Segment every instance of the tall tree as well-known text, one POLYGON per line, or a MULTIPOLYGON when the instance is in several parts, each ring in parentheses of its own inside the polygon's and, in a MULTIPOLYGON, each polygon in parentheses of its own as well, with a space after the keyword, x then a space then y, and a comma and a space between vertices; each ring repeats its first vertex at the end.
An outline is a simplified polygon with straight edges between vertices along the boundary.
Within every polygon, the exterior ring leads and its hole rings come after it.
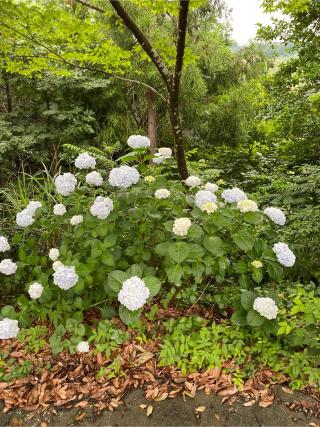
MULTIPOLYGON (((186 179, 188 175, 183 138, 182 126, 179 108, 179 97, 181 78, 183 66, 186 38, 187 20, 190 0, 179 0, 179 11, 177 31, 176 50, 176 54, 174 72, 170 73, 169 68, 161 56, 153 46, 150 41, 126 9, 119 0, 109 0, 111 5, 123 22, 126 27, 130 30, 153 63, 157 69, 165 84, 168 95, 168 105, 172 130, 175 142, 176 152, 176 156, 179 173, 181 179, 186 179)), ((93 5, 83 0, 76 0, 76 2, 100 12, 105 13, 103 9, 93 5)))

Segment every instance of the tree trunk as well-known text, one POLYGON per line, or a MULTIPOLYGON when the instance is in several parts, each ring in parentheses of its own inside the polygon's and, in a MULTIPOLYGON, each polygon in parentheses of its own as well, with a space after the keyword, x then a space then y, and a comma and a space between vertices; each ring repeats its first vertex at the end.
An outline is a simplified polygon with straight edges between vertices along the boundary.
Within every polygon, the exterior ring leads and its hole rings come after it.
POLYGON ((148 90, 146 94, 147 102, 147 106, 148 128, 148 136, 150 140, 150 150, 151 154, 154 154, 156 150, 157 146, 156 122, 156 118, 155 99, 155 95, 153 91, 149 90, 148 90))
POLYGON ((188 175, 188 171, 186 162, 183 137, 181 121, 178 105, 178 97, 170 95, 169 102, 169 107, 170 119, 174 138, 176 151, 176 157, 180 179, 183 180, 187 179, 188 175))

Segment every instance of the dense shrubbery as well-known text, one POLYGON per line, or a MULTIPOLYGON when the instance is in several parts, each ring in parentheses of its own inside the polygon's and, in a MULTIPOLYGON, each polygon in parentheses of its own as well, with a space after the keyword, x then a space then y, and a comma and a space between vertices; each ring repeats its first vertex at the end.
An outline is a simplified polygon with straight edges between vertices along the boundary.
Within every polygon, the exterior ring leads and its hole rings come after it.
MULTIPOLYGON (((133 325, 139 320, 143 306, 159 294, 165 306, 174 298, 190 305, 196 301, 200 291, 212 297, 211 289, 214 284, 222 295, 225 283, 232 283, 240 300, 233 317, 234 322, 255 327, 262 326, 268 331, 275 331, 278 308, 273 284, 281 281, 283 269, 294 265, 295 257, 286 244, 279 242, 277 227, 285 224, 285 215, 278 209, 267 209, 262 213, 255 202, 248 199, 246 194, 237 188, 223 190, 213 183, 204 183, 196 176, 191 176, 183 183, 164 177, 166 162, 170 164, 171 149, 162 148, 152 161, 158 165, 150 171, 154 174, 141 177, 137 169, 126 165, 111 170, 107 183, 103 172, 87 171, 96 167, 96 160, 88 154, 80 154, 74 163, 78 171, 75 176, 70 172, 61 174, 55 178, 55 205, 32 201, 16 215, 17 232, 9 242, 3 236, 1 248, 3 252, 10 251, 15 263, 8 258, 1 261, 0 270, 4 277, 4 287, 18 294, 18 314, 11 305, 2 309, 3 317, 18 318, 20 326, 30 326, 33 318, 52 321, 56 327, 55 336, 62 336, 66 329, 74 334, 73 343, 85 335, 85 329, 81 324, 85 310, 97 305, 112 313, 120 301, 119 316, 126 324, 133 325)), ((135 148, 130 158, 142 159, 148 140, 138 136, 129 138, 129 145, 135 148)), ((16 335, 16 323, 12 328, 12 336, 16 335)), ((11 326, 3 323, 3 331, 11 326)), ((146 170, 142 161, 141 169, 146 170)))

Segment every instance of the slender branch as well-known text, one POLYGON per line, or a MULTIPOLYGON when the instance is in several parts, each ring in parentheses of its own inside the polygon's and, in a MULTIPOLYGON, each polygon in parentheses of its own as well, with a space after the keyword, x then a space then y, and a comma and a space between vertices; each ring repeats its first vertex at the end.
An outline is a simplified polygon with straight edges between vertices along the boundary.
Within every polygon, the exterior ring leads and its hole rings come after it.
POLYGON ((174 78, 173 84, 175 93, 179 92, 184 55, 186 35, 187 21, 188 12, 189 4, 189 0, 180 0, 179 10, 178 27, 178 35, 176 56, 176 60, 174 78))
POLYGON ((83 0, 75 0, 75 2, 79 3, 89 8, 97 11, 101 13, 105 13, 106 11, 103 9, 97 6, 91 4, 83 0))
POLYGON ((152 46, 150 42, 140 29, 132 18, 127 12, 122 5, 119 0, 109 0, 111 5, 117 13, 122 20, 126 27, 131 31, 138 41, 139 43, 155 65, 167 86, 170 91, 171 81, 172 78, 168 69, 161 57, 158 53, 152 46))
MULTIPOLYGON (((1 22, 2 25, 7 28, 16 33, 35 44, 43 48, 56 57, 57 58, 49 58, 58 62, 63 63, 71 67, 87 71, 90 71, 100 73, 112 78, 130 83, 140 84, 146 88, 149 89, 157 95, 163 100, 167 103, 167 99, 155 89, 151 86, 146 83, 140 81, 119 76, 112 73, 107 72, 103 70, 88 66, 82 66, 69 61, 52 49, 35 39, 33 35, 29 33, 29 36, 13 27, 12 27, 5 23, 1 22)), ((40 55, 36 57, 43 58, 48 58, 40 55)))

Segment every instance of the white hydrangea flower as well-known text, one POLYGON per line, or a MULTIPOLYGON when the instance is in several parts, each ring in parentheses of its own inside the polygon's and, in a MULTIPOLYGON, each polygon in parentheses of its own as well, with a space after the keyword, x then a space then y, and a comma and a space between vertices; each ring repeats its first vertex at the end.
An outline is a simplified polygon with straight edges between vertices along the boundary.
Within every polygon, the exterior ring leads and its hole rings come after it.
POLYGON ((172 154, 172 150, 168 147, 161 147, 157 150, 159 151, 153 155, 155 156, 152 160, 152 162, 156 164, 160 164, 165 160, 171 158, 172 154))
POLYGON ((27 209, 23 209, 21 212, 17 213, 16 218, 16 222, 18 226, 24 228, 33 224, 34 223, 34 219, 32 215, 27 209))
POLYGON ((64 204, 55 204, 53 208, 53 211, 54 215, 58 216, 62 216, 63 215, 67 212, 66 208, 64 204))
POLYGON ((71 288, 77 284, 79 278, 75 270, 75 266, 65 266, 63 265, 58 268, 53 275, 54 283, 56 285, 60 288, 64 290, 67 290, 71 288))
POLYGON ((55 261, 54 263, 53 261, 52 267, 54 271, 57 271, 60 267, 64 267, 63 263, 60 261, 55 261))
POLYGON ((251 212, 255 212, 259 210, 258 205, 253 200, 245 199, 247 200, 242 200, 237 203, 237 208, 243 213, 251 212))
POLYGON ((235 188, 224 190, 222 193, 222 197, 225 201, 226 202, 232 203, 236 203, 240 201, 248 199, 247 198, 247 196, 243 191, 236 187, 233 187, 235 188))
POLYGON ((276 319, 278 311, 278 308, 275 302, 272 298, 266 297, 257 297, 254 301, 253 305, 253 309, 259 313, 262 316, 268 319, 269 320, 276 319))
POLYGON ((182 217, 184 218, 179 218, 174 221, 173 229, 173 233, 179 236, 186 236, 188 232, 188 231, 192 224, 190 219, 188 218, 186 218, 182 217))
POLYGON ((263 266, 262 262, 258 260, 255 260, 251 262, 251 264, 253 267, 259 269, 257 268, 262 268, 263 266))
POLYGON ((201 209, 202 205, 203 205, 209 202, 216 203, 217 201, 217 197, 212 192, 204 190, 201 190, 197 192, 195 196, 195 203, 197 207, 201 209))
POLYGON ((153 183, 155 182, 155 178, 154 177, 149 175, 150 176, 145 176, 144 179, 145 182, 148 183, 153 183))
POLYGON ((37 209, 42 207, 42 203, 38 201, 30 201, 26 208, 25 209, 33 216, 36 212, 37 209))
POLYGON ((4 236, 0 236, 0 252, 5 252, 9 250, 10 250, 10 245, 7 238, 4 236))
POLYGON ((49 257, 52 261, 56 261, 59 257, 60 253, 59 254, 59 249, 55 248, 51 248, 49 251, 49 257))
POLYGON ((264 209, 264 213, 275 223, 282 226, 284 225, 286 221, 286 217, 284 213, 278 208, 271 207, 267 207, 269 208, 264 209))
POLYGON ((113 202, 110 198, 98 196, 93 204, 90 208, 90 211, 92 215, 97 217, 99 219, 106 219, 113 210, 114 209, 113 202))
POLYGON ((82 341, 78 343, 77 348, 77 352, 84 353, 90 352, 88 351, 90 350, 89 343, 86 341, 82 341))
POLYGON ((3 259, 0 263, 0 273, 7 275, 10 275, 15 274, 15 273, 17 269, 17 264, 12 261, 11 259, 3 259))
POLYGON ((166 158, 159 153, 155 153, 154 156, 156 157, 152 158, 152 162, 155 164, 161 164, 165 159, 166 158))
POLYGON ((79 169, 91 169, 95 168, 96 164, 96 159, 92 156, 87 153, 80 153, 75 160, 75 166, 79 169))
POLYGON ((280 264, 286 267, 292 267, 295 263, 296 258, 294 254, 289 248, 287 244, 281 242, 277 242, 279 243, 274 244, 273 249, 277 259, 280 264))
POLYGON ((55 182, 56 192, 64 196, 68 196, 70 194, 75 190, 77 183, 76 177, 72 174, 68 172, 58 176, 55 178, 55 182))
POLYGON ((154 194, 157 199, 165 199, 169 197, 170 197, 171 193, 169 190, 165 189, 158 189, 154 194))
POLYGON ((217 210, 218 207, 216 203, 212 202, 207 202, 203 204, 200 209, 208 214, 213 213, 217 210))
POLYGON ((83 222, 83 216, 81 215, 74 215, 70 220, 70 224, 74 226, 79 224, 83 222))
POLYGON ((204 189, 204 190, 209 191, 213 193, 215 193, 218 189, 218 185, 214 184, 216 183, 211 183, 209 182, 205 184, 204 189))
POLYGON ((133 276, 123 282, 122 287, 118 295, 118 299, 121 304, 125 306, 128 310, 133 311, 140 309, 146 302, 150 294, 149 288, 145 284, 143 280, 136 276, 133 276))
POLYGON ((86 183, 90 185, 98 187, 102 185, 103 183, 103 179, 100 173, 96 171, 93 171, 86 175, 86 183))
POLYGON ((4 319, 0 321, 0 339, 8 339, 15 338, 18 334, 20 330, 17 320, 13 320, 8 318, 4 318, 4 319))
POLYGON ((138 171, 133 167, 132 167, 124 165, 117 168, 112 169, 109 175, 109 182, 111 186, 116 187, 127 188, 134 184, 135 184, 139 181, 140 177, 140 175, 138 171))
POLYGON ((159 148, 158 149, 158 154, 159 154, 165 159, 171 158, 172 156, 172 149, 168 147, 161 147, 159 148))
POLYGON ((189 187, 195 187, 200 185, 201 183, 200 177, 191 175, 185 180, 185 184, 189 187))
POLYGON ((43 285, 37 282, 33 282, 29 287, 28 292, 31 298, 34 299, 40 298, 42 294, 44 287, 43 289, 43 285))
POLYGON ((134 149, 139 148, 146 148, 150 147, 150 141, 148 137, 140 135, 132 135, 128 138, 127 142, 128 146, 129 146, 134 149))

